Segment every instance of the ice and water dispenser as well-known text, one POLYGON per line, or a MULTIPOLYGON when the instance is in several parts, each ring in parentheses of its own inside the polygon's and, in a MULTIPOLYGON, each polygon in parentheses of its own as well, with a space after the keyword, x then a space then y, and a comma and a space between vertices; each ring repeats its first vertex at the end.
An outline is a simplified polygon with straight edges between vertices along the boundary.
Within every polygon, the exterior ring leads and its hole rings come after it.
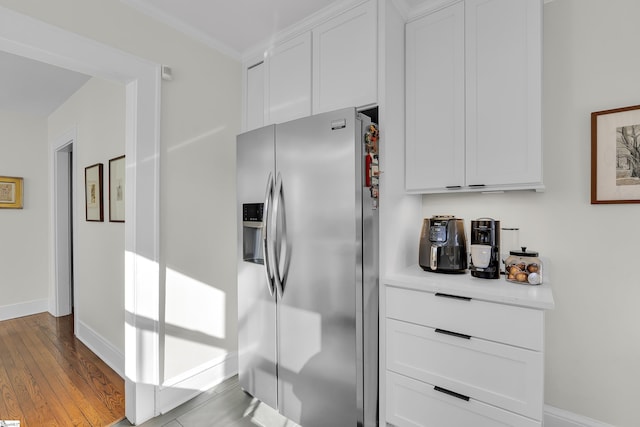
POLYGON ((251 203, 249 204, 243 204, 243 257, 244 261, 260 264, 264 264, 262 236, 263 222, 263 203, 251 203))

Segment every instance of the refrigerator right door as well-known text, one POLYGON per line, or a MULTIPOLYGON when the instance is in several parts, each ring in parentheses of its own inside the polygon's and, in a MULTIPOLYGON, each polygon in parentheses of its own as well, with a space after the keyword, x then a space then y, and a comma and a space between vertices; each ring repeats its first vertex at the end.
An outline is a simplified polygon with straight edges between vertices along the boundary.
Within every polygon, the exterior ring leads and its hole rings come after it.
POLYGON ((238 253, 238 361, 239 383, 244 390, 273 408, 277 408, 277 365, 276 342, 276 301, 275 292, 270 291, 270 285, 267 277, 265 257, 262 244, 269 209, 266 191, 269 179, 272 175, 275 162, 274 144, 275 126, 272 125, 242 134, 237 136, 237 207, 238 227, 237 231, 238 253))
POLYGON ((345 109, 288 122, 276 127, 276 196, 278 200, 273 213, 279 217, 277 251, 279 258, 279 270, 284 275, 282 296, 278 304, 278 400, 279 410, 284 416, 305 427, 357 426, 362 417, 358 393, 356 341, 358 327, 356 318, 357 294, 361 295, 362 265, 361 161, 360 128, 356 121, 355 109, 345 109))

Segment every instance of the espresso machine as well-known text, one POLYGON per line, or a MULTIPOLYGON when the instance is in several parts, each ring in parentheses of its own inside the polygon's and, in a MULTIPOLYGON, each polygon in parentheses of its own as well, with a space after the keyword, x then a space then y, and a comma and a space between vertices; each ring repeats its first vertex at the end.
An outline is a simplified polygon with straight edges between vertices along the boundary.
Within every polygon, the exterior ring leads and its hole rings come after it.
POLYGON ((419 264, 423 270, 427 271, 445 273, 464 273, 467 268, 467 247, 465 234, 463 220, 450 215, 442 215, 423 219, 419 249, 419 264))
POLYGON ((500 222, 491 218, 481 218, 476 220, 471 220, 470 243, 470 249, 471 257, 469 269, 472 276, 480 278, 491 279, 499 279, 500 275, 500 222))

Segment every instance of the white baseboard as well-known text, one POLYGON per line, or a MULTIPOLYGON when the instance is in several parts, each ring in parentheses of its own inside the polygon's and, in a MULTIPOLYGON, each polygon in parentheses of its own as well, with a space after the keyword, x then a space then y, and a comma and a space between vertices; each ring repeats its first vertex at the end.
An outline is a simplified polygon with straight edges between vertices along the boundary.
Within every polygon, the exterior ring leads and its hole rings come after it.
POLYGON ((180 377, 166 381, 164 385, 158 389, 156 400, 157 409, 161 415, 188 401, 205 391, 221 383, 232 376, 237 374, 238 370, 237 353, 233 352, 225 355, 209 363, 180 376, 180 377))
POLYGON ((76 334, 77 338, 97 355, 101 359, 119 375, 124 378, 124 373, 125 359, 124 354, 109 342, 87 325, 76 318, 75 323, 76 334))
POLYGON ((17 318, 40 313, 48 311, 48 299, 39 299, 16 304, 0 306, 0 321, 17 318))
POLYGON ((614 427, 614 426, 589 418, 557 408, 545 404, 544 409, 544 427, 614 427))

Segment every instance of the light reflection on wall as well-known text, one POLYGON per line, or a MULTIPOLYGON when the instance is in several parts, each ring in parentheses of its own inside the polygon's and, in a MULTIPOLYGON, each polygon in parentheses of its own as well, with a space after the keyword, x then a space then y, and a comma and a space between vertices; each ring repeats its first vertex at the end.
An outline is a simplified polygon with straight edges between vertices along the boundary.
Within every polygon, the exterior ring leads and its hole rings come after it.
POLYGON ((225 320, 226 310, 226 295, 223 291, 168 268, 166 272, 166 303, 165 320, 166 324, 198 332, 221 339, 225 339, 226 331, 226 324, 225 320))

